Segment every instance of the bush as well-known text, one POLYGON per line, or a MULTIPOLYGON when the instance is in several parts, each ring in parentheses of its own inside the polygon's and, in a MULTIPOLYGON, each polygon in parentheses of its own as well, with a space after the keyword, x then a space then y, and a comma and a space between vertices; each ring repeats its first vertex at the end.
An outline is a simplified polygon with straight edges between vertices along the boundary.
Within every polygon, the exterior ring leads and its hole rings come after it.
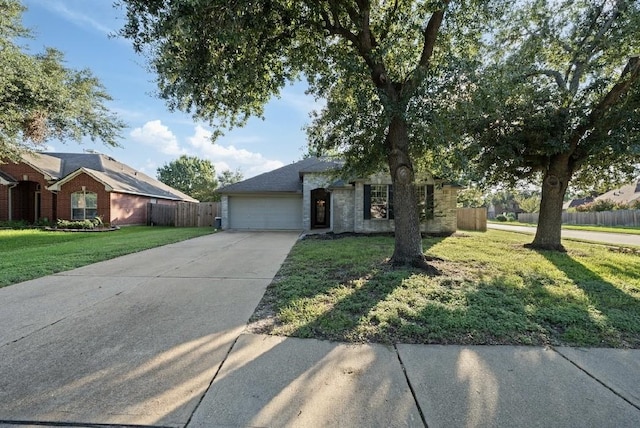
POLYGON ((28 223, 26 221, 20 220, 12 220, 10 221, 0 221, 0 227, 4 228, 21 229, 28 227, 28 223))
POLYGON ((95 224, 90 220, 80 220, 74 221, 58 219, 57 223, 57 227, 63 229, 91 229, 95 228, 95 224))
POLYGON ((515 213, 507 213, 506 216, 507 221, 512 222, 517 220, 517 217, 515 213))
POLYGON ((629 204, 623 203, 618 203, 611 200, 598 200, 593 202, 581 205, 576 207, 576 211, 581 212, 597 212, 610 211, 621 210, 636 209, 640 209, 640 200, 635 201, 629 204))
POLYGON ((506 218, 508 217, 503 214, 500 214, 496 216, 496 220, 501 222, 505 222, 509 219, 506 218))

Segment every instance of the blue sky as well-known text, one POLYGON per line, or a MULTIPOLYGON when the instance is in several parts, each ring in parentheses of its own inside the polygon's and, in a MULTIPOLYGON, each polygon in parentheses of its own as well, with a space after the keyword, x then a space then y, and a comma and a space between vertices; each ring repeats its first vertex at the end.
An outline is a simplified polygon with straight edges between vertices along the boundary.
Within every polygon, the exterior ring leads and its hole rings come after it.
POLYGON ((123 132, 120 149, 87 140, 81 145, 71 142, 49 142, 49 151, 74 152, 91 149, 110 155, 118 160, 155 177, 157 168, 185 154, 208 159, 215 165, 217 172, 240 169, 246 178, 300 160, 306 150, 306 137, 302 128, 309 119, 308 113, 319 106, 312 97, 304 94, 305 85, 301 83, 285 87, 280 98, 272 100, 267 106, 264 120, 253 117, 245 127, 226 132, 214 145, 208 138, 212 130, 206 123, 194 121, 189 115, 179 112, 170 112, 163 101, 155 97, 155 76, 146 69, 145 59, 134 52, 128 40, 108 36, 116 33, 124 23, 123 11, 113 7, 111 0, 21 0, 28 9, 23 16, 23 24, 32 31, 35 38, 26 42, 32 53, 42 52, 45 46, 56 48, 64 53, 67 67, 75 69, 90 69, 100 80, 114 100, 107 105, 129 126, 123 132))

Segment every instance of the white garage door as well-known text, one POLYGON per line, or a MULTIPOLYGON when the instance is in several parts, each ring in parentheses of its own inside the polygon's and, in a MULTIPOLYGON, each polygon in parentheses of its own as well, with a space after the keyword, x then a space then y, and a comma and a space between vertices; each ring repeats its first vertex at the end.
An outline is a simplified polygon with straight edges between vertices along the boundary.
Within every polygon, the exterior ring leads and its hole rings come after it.
POLYGON ((281 230, 302 230, 302 195, 297 196, 267 197, 258 197, 230 196, 228 202, 229 228, 234 229, 281 230))

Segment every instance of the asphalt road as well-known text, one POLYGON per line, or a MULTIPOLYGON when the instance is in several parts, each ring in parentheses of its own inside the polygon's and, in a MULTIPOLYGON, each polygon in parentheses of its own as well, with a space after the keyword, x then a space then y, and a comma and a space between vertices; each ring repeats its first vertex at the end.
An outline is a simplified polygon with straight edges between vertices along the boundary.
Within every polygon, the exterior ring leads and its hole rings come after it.
MULTIPOLYGON (((617 245, 625 245, 640 246, 640 235, 635 235, 618 233, 583 231, 563 229, 562 232, 562 239, 570 239, 593 242, 603 243, 617 245)), ((486 226, 491 229, 495 229, 516 232, 520 233, 535 234, 537 227, 519 226, 515 225, 490 223, 486 226)))

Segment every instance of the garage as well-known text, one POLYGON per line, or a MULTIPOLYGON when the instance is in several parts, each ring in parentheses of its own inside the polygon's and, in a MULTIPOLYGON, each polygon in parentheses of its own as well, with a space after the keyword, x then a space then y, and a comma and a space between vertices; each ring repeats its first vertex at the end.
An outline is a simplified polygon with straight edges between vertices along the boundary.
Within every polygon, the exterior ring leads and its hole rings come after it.
POLYGON ((302 196, 298 194, 296 195, 253 196, 241 196, 233 195, 228 197, 228 210, 229 228, 234 229, 277 230, 302 230, 302 206, 302 196))

